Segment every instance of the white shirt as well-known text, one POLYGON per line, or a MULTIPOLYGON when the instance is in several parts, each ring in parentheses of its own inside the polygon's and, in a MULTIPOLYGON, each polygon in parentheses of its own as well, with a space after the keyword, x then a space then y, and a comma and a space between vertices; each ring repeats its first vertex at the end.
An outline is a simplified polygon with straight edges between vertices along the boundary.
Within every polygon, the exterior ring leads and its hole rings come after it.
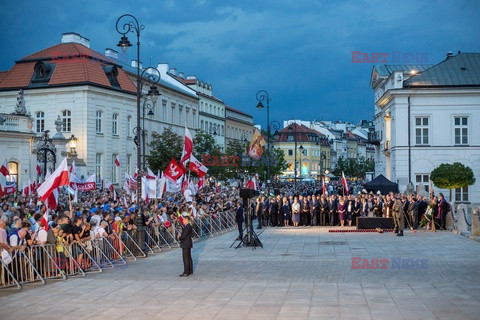
POLYGON ((105 229, 101 227, 99 227, 94 230, 96 230, 95 233, 95 238, 98 233, 99 237, 99 238, 103 238, 104 233, 106 233, 105 229))
POLYGON ((36 240, 41 243, 46 243, 47 241, 47 231, 44 230, 46 229, 40 228, 37 234, 36 240))
POLYGON ((194 201, 193 200, 192 195, 192 191, 190 189, 186 189, 184 192, 185 201, 188 202, 194 201))

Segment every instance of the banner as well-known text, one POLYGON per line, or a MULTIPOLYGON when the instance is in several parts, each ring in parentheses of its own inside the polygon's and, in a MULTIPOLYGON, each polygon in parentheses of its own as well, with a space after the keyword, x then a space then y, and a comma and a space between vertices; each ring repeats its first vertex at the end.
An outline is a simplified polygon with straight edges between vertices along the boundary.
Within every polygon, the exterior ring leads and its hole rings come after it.
POLYGON ((257 129, 255 129, 250 145, 248 149, 248 155, 252 158, 256 160, 260 159, 263 152, 263 148, 262 148, 266 143, 266 142, 263 137, 257 129))
POLYGON ((96 190, 96 179, 95 174, 93 174, 85 179, 81 179, 76 176, 76 175, 72 174, 71 176, 70 183, 70 187, 74 189, 76 188, 79 191, 85 191, 96 190))

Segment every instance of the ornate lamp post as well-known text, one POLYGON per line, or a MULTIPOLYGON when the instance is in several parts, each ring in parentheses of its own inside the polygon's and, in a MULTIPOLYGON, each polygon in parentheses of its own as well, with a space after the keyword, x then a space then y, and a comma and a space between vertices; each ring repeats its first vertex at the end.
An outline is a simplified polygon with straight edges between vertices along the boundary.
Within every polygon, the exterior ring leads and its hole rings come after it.
POLYGON ((75 134, 72 134, 69 141, 70 153, 68 153, 72 156, 76 156, 77 154, 76 149, 78 138, 73 135, 75 134))
MULTIPOLYGON (((128 39, 127 34, 131 32, 136 34, 137 40, 137 110, 137 126, 134 128, 135 138, 137 146, 137 168, 141 169, 142 159, 142 148, 140 148, 140 142, 144 135, 141 125, 141 107, 142 89, 143 85, 142 81, 143 77, 157 84, 160 79, 160 73, 156 68, 149 67, 141 71, 140 64, 140 39, 141 31, 144 30, 145 26, 140 24, 136 18, 130 14, 124 14, 117 19, 116 26, 117 32, 122 35, 121 39, 117 45, 125 53, 132 45, 128 39), (154 74, 150 71, 155 71, 157 75, 154 74)), ((142 174, 137 174, 137 202, 139 205, 139 213, 136 220, 137 232, 137 237, 138 243, 142 251, 146 253, 145 246, 145 240, 143 222, 141 215, 142 210, 142 206, 140 202, 141 196, 141 182, 142 174)), ((151 98, 152 102, 155 103, 159 93, 155 86, 153 84, 147 95, 151 98)), ((144 138, 142 144, 144 150, 144 138)), ((143 110, 145 111, 145 106, 143 110)))
POLYGON ((37 159, 38 163, 43 163, 43 179, 46 175, 47 171, 47 163, 49 162, 53 163, 53 169, 55 169, 56 163, 56 148, 52 140, 49 136, 49 130, 45 130, 43 134, 41 140, 37 142, 37 159))
POLYGON ((270 193, 270 133, 271 135, 270 130, 269 109, 269 103, 270 99, 268 94, 269 93, 264 90, 259 90, 256 94, 256 98, 258 102, 257 107, 260 110, 264 108, 262 101, 266 101, 267 109, 267 178, 267 194, 269 197, 270 193))

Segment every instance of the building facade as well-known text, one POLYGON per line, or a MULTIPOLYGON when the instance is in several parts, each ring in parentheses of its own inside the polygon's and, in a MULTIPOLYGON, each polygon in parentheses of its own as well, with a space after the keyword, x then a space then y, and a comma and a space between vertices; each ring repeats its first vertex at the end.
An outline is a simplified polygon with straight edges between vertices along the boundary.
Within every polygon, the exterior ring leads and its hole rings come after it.
POLYGON ((286 170, 280 178, 287 179, 294 179, 296 170, 297 178, 320 179, 322 174, 325 174, 325 170, 330 170, 331 164, 331 148, 327 137, 318 131, 311 129, 304 125, 293 122, 279 131, 277 139, 275 143, 275 148, 280 148, 283 152, 288 166, 286 170))
POLYGON ((228 143, 231 141, 250 142, 252 138, 254 129, 253 124, 253 117, 248 114, 231 107, 225 105, 225 126, 226 130, 225 135, 226 147, 228 147, 228 143))
MULTIPOLYGON (((375 103, 375 133, 370 140, 378 143, 375 157, 376 165, 376 174, 382 173, 389 179, 398 183, 401 193, 410 182, 417 191, 422 185, 426 192, 430 191, 430 172, 441 164, 459 162, 472 169, 476 177, 476 183, 468 187, 453 190, 452 201, 479 203, 480 199, 480 182, 478 174, 480 170, 480 131, 476 125, 480 120, 480 53, 459 53, 455 55, 449 54, 445 60, 434 66, 417 65, 413 66, 399 66, 379 65, 372 68, 371 85, 374 91, 375 103)), ((448 190, 440 190, 434 186, 436 194, 441 191, 448 197, 448 190)))

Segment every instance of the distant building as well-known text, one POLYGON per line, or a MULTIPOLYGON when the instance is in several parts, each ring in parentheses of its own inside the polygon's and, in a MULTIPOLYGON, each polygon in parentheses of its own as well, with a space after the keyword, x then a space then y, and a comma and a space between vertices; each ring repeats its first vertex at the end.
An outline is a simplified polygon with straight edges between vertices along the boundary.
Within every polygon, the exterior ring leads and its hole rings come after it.
MULTIPOLYGON (((480 121, 480 53, 460 53, 456 55, 448 54, 445 60, 434 66, 426 65, 377 65, 373 68, 370 83, 374 91, 375 105, 375 134, 371 135, 369 141, 378 143, 376 154, 376 174, 383 174, 392 181, 399 183, 400 192, 404 190, 409 182, 417 189, 422 185, 429 191, 431 171, 443 163, 459 162, 471 168, 476 176, 476 183, 472 186, 454 190, 452 200, 459 202, 480 202, 480 130, 477 125, 480 121)), ((435 188, 435 194, 442 190, 448 198, 448 191, 435 188)))
POLYGON ((295 169, 296 167, 297 178, 310 178, 319 179, 326 169, 331 169, 330 158, 330 145, 326 136, 315 130, 311 129, 304 125, 293 122, 279 131, 277 139, 275 143, 275 148, 281 149, 284 153, 286 162, 288 166, 286 170, 280 178, 287 179, 291 179, 295 178, 295 169))
POLYGON ((225 133, 226 147, 228 147, 228 143, 235 140, 245 144, 250 142, 253 134, 253 117, 250 115, 229 106, 225 106, 226 118, 225 125, 226 131, 225 133))

